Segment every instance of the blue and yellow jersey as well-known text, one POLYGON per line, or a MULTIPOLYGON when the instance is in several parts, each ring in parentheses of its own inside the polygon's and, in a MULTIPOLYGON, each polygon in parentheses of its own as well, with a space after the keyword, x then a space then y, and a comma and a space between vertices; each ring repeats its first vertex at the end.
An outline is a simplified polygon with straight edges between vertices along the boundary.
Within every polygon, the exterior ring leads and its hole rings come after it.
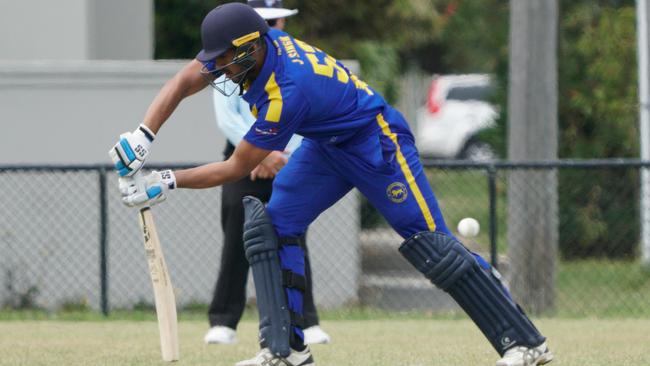
MULTIPOLYGON (((385 109, 390 108, 379 94, 347 69, 338 61, 317 48, 292 37, 286 33, 278 30, 271 30, 265 37, 267 44, 267 53, 264 65, 259 75, 251 84, 243 97, 249 104, 256 121, 244 138, 253 145, 268 150, 283 150, 292 135, 296 133, 320 143, 337 144, 356 138, 362 138, 381 129, 376 119, 385 109)), ((401 120, 390 126, 392 131, 411 135, 408 126, 401 120)))

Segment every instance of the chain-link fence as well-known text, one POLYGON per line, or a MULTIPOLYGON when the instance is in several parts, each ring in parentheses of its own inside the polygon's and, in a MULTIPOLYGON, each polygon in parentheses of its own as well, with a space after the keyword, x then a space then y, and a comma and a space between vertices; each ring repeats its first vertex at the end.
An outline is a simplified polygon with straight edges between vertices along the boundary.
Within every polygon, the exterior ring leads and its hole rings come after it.
MULTIPOLYGON (((650 314, 650 270, 641 262, 641 170, 650 164, 637 161, 570 161, 527 163, 476 163, 423 161, 449 227, 457 236, 455 225, 462 217, 475 217, 483 228, 476 238, 457 238, 498 267, 517 300, 532 313, 565 316, 641 316, 650 314)), ((135 211, 121 205, 115 175, 108 166, 0 167, 0 307, 7 309, 40 308, 51 310, 80 307, 105 311, 152 304, 152 294, 135 211)), ((399 311, 447 312, 460 310, 446 294, 436 289, 401 257, 396 249, 402 240, 355 190, 320 217, 309 229, 309 248, 313 267, 315 300, 319 307, 332 309, 359 306, 399 311)), ((153 210, 180 307, 209 303, 216 279, 222 242, 220 223, 220 188, 198 191, 180 190, 153 210)), ((252 281, 248 281, 250 297, 254 296, 252 281)))

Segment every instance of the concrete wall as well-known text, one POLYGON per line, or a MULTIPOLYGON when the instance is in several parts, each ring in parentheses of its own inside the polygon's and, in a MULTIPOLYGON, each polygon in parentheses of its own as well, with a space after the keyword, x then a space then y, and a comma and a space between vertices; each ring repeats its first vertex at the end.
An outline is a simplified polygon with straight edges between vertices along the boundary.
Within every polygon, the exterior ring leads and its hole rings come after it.
MULTIPOLYGON (((156 62, 150 61, 128 62, 89 61, 63 62, 0 62, 0 164, 88 164, 109 162, 107 152, 120 134, 137 126, 149 104, 165 81, 185 63, 181 61, 156 62)), ((15 291, 22 292, 32 286, 39 289, 38 304, 52 309, 67 301, 87 301, 94 309, 99 306, 99 187, 96 173, 19 173, 5 172, 0 175, 0 303, 8 299, 7 282, 13 282, 15 291)), ((220 189, 198 191, 180 190, 155 209, 157 224, 180 304, 209 301, 219 265, 222 240, 219 209, 220 189)), ((356 301, 360 273, 358 196, 354 191, 320 217, 310 228, 309 245, 312 257, 316 301, 320 306, 333 307, 356 301)), ((152 295, 135 212, 120 204, 115 174, 108 174, 109 294, 112 307, 128 307, 142 300, 151 300, 152 295)), ((204 90, 184 102, 160 132, 153 147, 150 162, 159 164, 219 161, 225 139, 216 126, 211 100, 211 90, 204 90)))
POLYGON ((63 1, 41 0, 0 0, 0 60, 72 60, 109 59, 128 60, 151 59, 153 55, 153 0, 67 0, 63 1))
MULTIPOLYGON (((0 61, 0 119, 2 126, 0 137, 0 163, 49 163, 72 164, 105 163, 109 162, 107 153, 120 133, 135 129, 143 117, 148 106, 164 83, 180 69, 185 62, 178 61, 156 62, 152 61, 124 62, 113 61, 7 62, 0 61)), ((183 102, 159 135, 153 148, 151 162, 170 162, 175 163, 220 160, 224 141, 217 128, 211 102, 211 90, 206 89, 183 102)))
POLYGON ((88 2, 88 20, 91 25, 89 37, 88 58, 100 60, 144 60, 153 58, 154 46, 154 7, 153 0, 94 0, 88 2))

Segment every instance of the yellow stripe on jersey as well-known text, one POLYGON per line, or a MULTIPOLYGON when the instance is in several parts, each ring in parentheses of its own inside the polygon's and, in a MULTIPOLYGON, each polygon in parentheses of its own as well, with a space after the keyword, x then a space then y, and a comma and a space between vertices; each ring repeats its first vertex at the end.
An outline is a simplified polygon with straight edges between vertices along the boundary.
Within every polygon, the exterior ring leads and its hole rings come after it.
POLYGON ((422 194, 403 154, 402 154, 400 146, 398 142, 397 135, 391 131, 389 126, 381 113, 376 118, 378 123, 382 130, 383 134, 390 138, 396 147, 396 155, 398 162, 410 188, 423 215, 430 231, 435 231, 436 227, 435 222, 428 206, 422 194))
POLYGON ((281 115, 283 106, 283 102, 280 88, 275 79, 275 73, 272 73, 269 78, 267 83, 265 86, 265 90, 268 95, 269 102, 269 106, 265 118, 265 120, 269 122, 279 122, 281 115))
POLYGON ((253 105, 251 109, 251 113, 257 120, 258 115, 258 111, 256 105, 253 105))

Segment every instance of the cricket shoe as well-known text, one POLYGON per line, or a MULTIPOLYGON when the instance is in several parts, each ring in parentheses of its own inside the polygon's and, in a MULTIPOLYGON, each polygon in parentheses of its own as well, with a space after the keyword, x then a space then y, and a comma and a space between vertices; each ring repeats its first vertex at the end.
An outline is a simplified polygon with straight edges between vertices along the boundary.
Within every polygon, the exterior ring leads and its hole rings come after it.
POLYGON ((285 358, 273 355, 269 349, 267 348, 262 349, 256 356, 251 359, 238 362, 234 366, 315 366, 315 363, 311 355, 309 347, 307 347, 302 351, 298 351, 292 350, 289 356, 285 358))
POLYGON ((545 342, 538 346, 531 348, 523 346, 514 347, 510 349, 504 354, 503 358, 496 362, 496 366, 535 366, 547 364, 553 360, 553 355, 548 348, 545 342))
POLYGON ((330 337, 319 325, 314 325, 303 330, 304 340, 304 345, 315 344, 326 344, 330 343, 330 337))
POLYGON ((224 326, 215 326, 211 327, 204 337, 204 342, 207 344, 232 344, 236 343, 236 333, 234 329, 224 326))

